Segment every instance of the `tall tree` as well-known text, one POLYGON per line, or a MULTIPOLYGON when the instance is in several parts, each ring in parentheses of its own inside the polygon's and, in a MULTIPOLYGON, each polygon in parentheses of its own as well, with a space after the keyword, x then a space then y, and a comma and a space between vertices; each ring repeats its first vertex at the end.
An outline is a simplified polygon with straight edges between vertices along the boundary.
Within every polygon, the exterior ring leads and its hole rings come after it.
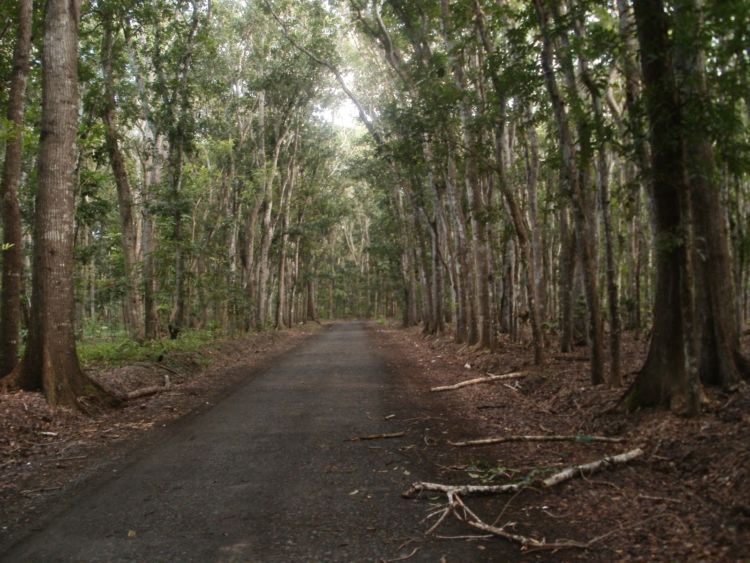
POLYGON ((10 137, 6 141, 5 156, 0 193, 2 197, 3 245, 2 254, 2 294, 0 298, 0 377, 11 372, 18 362, 21 318, 22 265, 22 228, 18 192, 22 170, 22 150, 25 100, 30 61, 33 0, 18 0, 17 33, 13 57, 13 71, 8 99, 7 119, 12 128, 10 137))
POLYGON ((634 10, 640 45, 647 113, 650 122, 651 158, 655 218, 656 288, 652 336, 646 361, 624 399, 624 405, 630 409, 646 406, 665 406, 686 414, 696 414, 700 405, 700 384, 697 368, 697 351, 693 299, 693 278, 690 242, 691 205, 683 143, 683 126, 678 89, 674 73, 670 18, 662 0, 634 0, 634 10))
POLYGON ((121 137, 119 129, 116 103, 114 65, 115 53, 115 15, 110 7, 103 6, 101 10, 102 32, 101 62, 104 82, 104 93, 101 111, 106 133, 106 146, 116 186, 120 221, 123 258, 125 291, 123 307, 124 324, 129 335, 136 340, 141 340, 144 336, 143 308, 139 290, 137 232, 134 210, 134 200, 124 154, 121 147, 121 137))
POLYGON ((73 285, 74 260, 73 249, 75 221, 74 188, 76 161, 76 142, 79 100, 77 71, 80 0, 48 0, 44 14, 44 43, 42 59, 42 110, 38 170, 38 183, 35 203, 31 317, 27 346, 22 361, 9 376, 11 383, 26 389, 42 389, 50 405, 87 409, 94 403, 112 403, 113 399, 96 383, 82 372, 76 350, 74 319, 75 307, 73 285))

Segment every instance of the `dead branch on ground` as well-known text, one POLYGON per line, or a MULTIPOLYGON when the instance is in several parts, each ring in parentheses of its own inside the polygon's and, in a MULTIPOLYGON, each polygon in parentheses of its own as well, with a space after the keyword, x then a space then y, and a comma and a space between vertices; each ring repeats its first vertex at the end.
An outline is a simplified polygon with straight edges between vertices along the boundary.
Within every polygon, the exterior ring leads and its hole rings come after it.
POLYGON ((446 493, 448 502, 444 509, 431 513, 428 518, 438 516, 437 520, 425 533, 430 534, 451 514, 474 529, 497 536, 519 545, 525 550, 541 550, 586 549, 605 538, 608 534, 593 539, 587 542, 581 542, 563 539, 550 542, 510 531, 514 523, 510 522, 502 526, 491 525, 484 521, 463 502, 461 494, 481 494, 515 492, 532 487, 549 488, 571 479, 576 476, 593 473, 614 465, 626 463, 643 455, 643 450, 638 448, 618 455, 606 457, 594 462, 569 467, 544 479, 494 486, 478 486, 470 485, 454 486, 423 482, 417 483, 401 495, 409 498, 422 491, 434 491, 446 493))
POLYGON ((122 394, 119 398, 122 400, 131 400, 160 393, 169 390, 171 387, 171 383, 168 375, 164 375, 164 384, 162 385, 151 386, 143 388, 122 394))
POLYGON ((627 463, 643 455, 643 450, 637 448, 627 452, 612 456, 607 456, 597 461, 569 467, 562 470, 545 479, 540 479, 500 485, 449 485, 426 482, 416 482, 407 490, 402 493, 403 498, 411 498, 417 494, 424 491, 458 494, 499 494, 516 492, 524 488, 536 487, 541 488, 549 488, 578 476, 595 473, 612 466, 627 463))
POLYGON ((368 435, 364 436, 358 436, 350 438, 348 441, 363 441, 370 440, 385 439, 396 438, 405 436, 406 432, 402 431, 400 432, 388 433, 368 435))
POLYGON ((521 378, 529 374, 525 372, 511 372, 513 373, 501 374, 502 375, 489 374, 485 376, 468 380, 462 381, 452 385, 440 386, 431 388, 431 392, 438 392, 458 389, 466 386, 497 381, 521 378))
POLYGON ((510 436, 492 437, 454 442, 448 440, 448 445, 459 447, 476 446, 496 444, 510 442, 533 442, 556 441, 598 442, 617 443, 623 442, 625 438, 619 437, 610 437, 590 435, 508 435, 510 436))

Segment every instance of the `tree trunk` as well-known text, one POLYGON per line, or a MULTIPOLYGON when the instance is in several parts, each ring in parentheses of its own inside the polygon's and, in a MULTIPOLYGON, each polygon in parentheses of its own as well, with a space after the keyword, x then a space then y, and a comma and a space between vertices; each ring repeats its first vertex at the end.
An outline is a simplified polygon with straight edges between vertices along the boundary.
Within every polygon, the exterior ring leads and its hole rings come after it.
MULTIPOLYGON (((597 181, 605 241, 606 276, 609 318, 610 324, 610 372, 608 380, 609 385, 613 387, 621 386, 620 355, 620 324, 618 288, 616 277, 615 254, 613 239, 609 195, 609 163, 605 141, 605 125, 602 104, 602 95, 590 74, 587 61, 582 53, 577 53, 579 65, 583 82, 590 94, 597 133, 597 181)), ((583 33, 579 21, 575 29, 579 39, 583 40, 583 33)))
MULTIPOLYGON (((290 175, 287 188, 282 196, 281 206, 282 208, 281 227, 282 229, 280 241, 278 273, 278 287, 275 318, 275 327, 278 329, 285 328, 285 313, 287 305, 286 273, 287 252, 289 236, 289 222, 292 194, 295 187, 297 168, 294 162, 294 155, 292 155, 290 165, 290 175)), ((296 153, 296 143, 294 151, 296 153)))
POLYGON ((697 371, 695 352, 697 345, 692 324, 693 315, 689 239, 689 188, 686 184, 685 163, 680 140, 682 128, 679 99, 672 66, 668 18, 661 0, 634 0, 634 6, 641 51, 647 112, 650 119, 651 161, 656 229, 655 236, 656 264, 656 290, 652 336, 646 361, 623 400, 623 405, 629 410, 650 406, 664 406, 685 414, 697 414, 700 404, 700 383, 697 371))
POLYGON ((142 303, 140 298, 138 278, 137 234, 133 209, 133 196, 125 164, 125 159, 120 146, 120 137, 117 125, 117 119, 113 69, 113 49, 114 43, 112 13, 105 10, 103 16, 103 34, 101 59, 104 81, 104 98, 102 118, 105 126, 107 150, 117 190, 121 232, 121 241, 123 253, 125 293, 123 307, 124 326, 132 339, 141 340, 144 336, 142 303))
POLYGON ((306 283, 306 290, 307 294, 306 303, 306 320, 309 321, 318 322, 316 310, 316 302, 315 279, 309 272, 306 283))
POLYGON ((18 7, 17 37, 13 57, 13 72, 10 86, 7 113, 8 124, 12 127, 11 133, 5 144, 5 156, 0 193, 2 200, 3 245, 2 258, 2 293, 0 297, 0 377, 10 373, 17 364, 19 347, 21 320, 21 298, 23 265, 21 216, 18 196, 18 192, 22 171, 22 147, 25 101, 27 81, 29 71, 32 28, 33 0, 19 0, 18 7))
POLYGON ((85 376, 80 366, 76 350, 74 323, 75 306, 73 277, 74 263, 73 249, 75 225, 74 173, 76 165, 76 142, 79 99, 77 73, 80 0, 48 0, 45 10, 44 43, 42 58, 42 110, 38 170, 38 182, 35 205, 33 263, 32 270, 32 307, 28 341, 23 360, 9 377, 26 389, 42 389, 49 404, 86 410, 98 404, 113 404, 114 400, 97 383, 85 376))
MULTIPOLYGON (((557 125, 565 179, 570 191, 577 239, 581 253, 585 293, 589 311, 592 355, 591 364, 591 380, 594 385, 604 383, 603 331, 600 300, 598 292, 595 235, 591 227, 592 217, 587 195, 588 159, 588 131, 582 117, 577 120, 581 162, 577 164, 572 134, 568 121, 568 117, 555 75, 552 57, 552 41, 549 18, 544 0, 533 0, 542 32, 542 66, 557 125)), ((570 91, 576 96, 576 82, 567 40, 563 31, 560 36, 562 45, 561 65, 570 91)))
MULTIPOLYGON (((142 230, 143 273, 144 287, 144 327, 145 337, 148 341, 157 339, 159 330, 156 297, 157 286, 155 260, 155 247, 156 237, 154 221, 148 206, 144 205, 143 211, 142 230)), ((144 174, 144 191, 143 195, 144 201, 148 201, 152 196, 154 191, 161 182, 162 159, 161 154, 161 137, 152 125, 151 130, 151 145, 148 149, 144 174)))
POLYGON ((699 332, 701 345, 699 371, 702 381, 730 388, 738 385, 743 374, 750 377, 750 365, 740 354, 739 329, 735 313, 737 304, 729 245, 729 237, 710 135, 711 101, 706 81, 704 55, 700 46, 702 18, 700 2, 695 0, 682 0, 674 12, 675 32, 675 65, 678 72, 683 125, 685 160, 691 198, 697 246, 695 256, 699 332))
POLYGON ((567 353, 573 351, 574 337, 575 268, 576 258, 576 246, 575 235, 569 227, 569 211, 564 208, 560 210, 560 251, 559 274, 560 308, 561 329, 560 334, 560 352, 567 353))

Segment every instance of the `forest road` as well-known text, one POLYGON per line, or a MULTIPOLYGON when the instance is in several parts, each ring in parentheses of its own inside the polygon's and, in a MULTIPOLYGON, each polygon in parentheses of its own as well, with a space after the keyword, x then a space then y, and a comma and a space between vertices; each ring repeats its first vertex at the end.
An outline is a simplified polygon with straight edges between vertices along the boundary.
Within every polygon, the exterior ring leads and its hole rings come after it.
POLYGON ((403 438, 351 441, 353 437, 408 430, 408 419, 419 414, 419 405, 411 405, 378 351, 366 322, 337 323, 279 358, 272 367, 248 375, 245 381, 213 407, 168 426, 102 477, 81 487, 68 502, 0 558, 4 562, 89 561, 219 562, 242 561, 381 561, 414 554, 408 561, 456 561, 507 560, 495 550, 478 551, 476 543, 423 539, 428 502, 403 500, 399 494, 414 480, 429 476, 430 465, 421 466, 408 452, 424 445, 422 433, 408 432, 403 438))

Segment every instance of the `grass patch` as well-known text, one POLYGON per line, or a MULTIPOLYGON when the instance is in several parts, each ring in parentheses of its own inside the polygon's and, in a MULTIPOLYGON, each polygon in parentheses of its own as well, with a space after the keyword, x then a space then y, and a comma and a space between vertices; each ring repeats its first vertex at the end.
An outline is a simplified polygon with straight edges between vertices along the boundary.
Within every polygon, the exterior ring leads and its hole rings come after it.
POLYGON ((157 361, 159 357, 176 351, 189 353, 196 351, 224 336, 221 332, 207 330, 184 330, 176 340, 167 339, 138 343, 125 336, 105 338, 88 338, 79 342, 77 346, 78 354, 83 367, 89 367, 93 365, 111 367, 117 367, 140 361, 157 361))

